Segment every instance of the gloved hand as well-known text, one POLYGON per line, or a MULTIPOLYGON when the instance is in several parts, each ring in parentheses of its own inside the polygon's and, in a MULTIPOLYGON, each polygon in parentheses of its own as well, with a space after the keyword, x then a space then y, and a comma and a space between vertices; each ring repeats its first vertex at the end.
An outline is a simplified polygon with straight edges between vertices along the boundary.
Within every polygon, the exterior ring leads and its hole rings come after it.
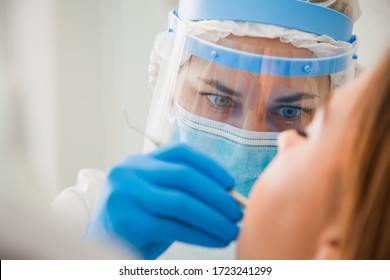
POLYGON ((164 252, 174 241, 178 241, 208 247, 224 247, 237 237, 239 229, 236 224, 242 217, 242 212, 237 204, 226 191, 234 186, 234 180, 226 170, 205 155, 185 145, 179 145, 161 148, 155 152, 150 154, 130 156, 122 163, 112 169, 108 176, 109 195, 100 213, 105 228, 110 232, 119 236, 135 248, 147 259, 154 259, 164 252))

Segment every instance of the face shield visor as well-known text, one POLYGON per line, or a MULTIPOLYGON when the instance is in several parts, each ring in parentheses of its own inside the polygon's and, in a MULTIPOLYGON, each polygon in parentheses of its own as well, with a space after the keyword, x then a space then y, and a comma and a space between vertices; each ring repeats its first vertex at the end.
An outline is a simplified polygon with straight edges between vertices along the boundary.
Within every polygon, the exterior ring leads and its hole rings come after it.
MULTIPOLYGON (((161 143, 186 143, 212 156, 232 172, 236 179, 237 190, 246 196, 255 180, 275 155, 277 151, 276 141, 279 132, 289 129, 303 130, 312 120, 315 110, 328 98, 333 87, 344 83, 354 78, 356 44, 350 43, 350 47, 346 52, 336 55, 330 50, 313 51, 308 48, 302 48, 275 38, 246 36, 230 33, 207 40, 201 36, 194 35, 193 27, 179 18, 180 10, 178 17, 175 11, 170 16, 171 22, 168 35, 170 43, 170 57, 160 64, 147 126, 147 133, 161 143)), ((146 138, 146 146, 153 144, 146 138)))

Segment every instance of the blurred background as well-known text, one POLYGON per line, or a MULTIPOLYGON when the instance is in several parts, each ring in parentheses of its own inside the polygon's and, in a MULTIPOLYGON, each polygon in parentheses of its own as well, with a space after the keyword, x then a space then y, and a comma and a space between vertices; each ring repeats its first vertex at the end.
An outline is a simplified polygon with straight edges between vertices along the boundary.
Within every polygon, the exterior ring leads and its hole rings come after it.
MULTIPOLYGON (((155 36, 166 28, 168 11, 178 6, 176 0, 0 0, 0 110, 1 192, 21 195, 29 200, 32 196, 45 196, 49 200, 62 189, 75 183, 78 171, 83 168, 96 168, 104 171, 127 155, 142 152, 142 137, 127 127, 124 115, 125 110, 133 124, 141 128, 145 126, 151 95, 148 83, 148 63, 155 36)), ((390 0, 359 0, 363 14, 355 26, 355 33, 361 38, 359 62, 368 68, 379 62, 384 51, 390 44, 390 0)))

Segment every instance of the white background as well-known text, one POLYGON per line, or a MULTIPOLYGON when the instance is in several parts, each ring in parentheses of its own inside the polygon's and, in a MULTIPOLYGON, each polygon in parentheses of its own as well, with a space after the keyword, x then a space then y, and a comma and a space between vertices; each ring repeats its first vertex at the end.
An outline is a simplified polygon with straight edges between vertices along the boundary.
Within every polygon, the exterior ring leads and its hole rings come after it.
MULTIPOLYGON (((13 188, 12 192, 39 193, 32 186, 38 186, 50 198, 63 188, 73 184, 79 169, 89 167, 99 168, 105 171, 128 154, 142 152, 142 137, 127 128, 123 112, 127 111, 132 123, 140 127, 145 125, 151 94, 148 84, 148 61, 156 33, 166 30, 167 12, 176 6, 177 0, 0 0, 0 64, 5 71, 0 72, 1 90, 7 88, 11 94, 7 107, 10 112, 4 134, 9 141, 1 144, 1 150, 15 151, 16 156, 10 157, 11 170, 17 174, 23 189, 13 188)), ((361 39, 359 62, 369 67, 375 65, 390 42, 390 0, 361 0, 362 16, 355 26, 355 31, 361 39)))

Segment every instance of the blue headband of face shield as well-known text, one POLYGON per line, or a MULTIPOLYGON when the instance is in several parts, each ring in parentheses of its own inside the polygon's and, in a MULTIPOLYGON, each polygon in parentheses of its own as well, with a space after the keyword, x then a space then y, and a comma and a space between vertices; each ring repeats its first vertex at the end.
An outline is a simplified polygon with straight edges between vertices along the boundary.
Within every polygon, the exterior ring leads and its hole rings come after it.
MULTIPOLYGON (((353 24, 349 18, 338 12, 312 3, 295 0, 240 0, 201 0, 195 1, 181 0, 179 4, 179 10, 172 15, 174 22, 184 20, 225 19, 263 23, 286 27, 316 34, 325 34, 336 39, 347 39, 352 44, 357 38, 351 34, 353 24)), ((308 77, 329 75, 343 71, 353 64, 356 58, 357 44, 349 51, 341 55, 321 58, 292 58, 269 56, 238 51, 205 41, 187 34, 184 49, 189 53, 210 62, 236 69, 261 74, 268 74, 277 76, 308 77)))
POLYGON ((352 35, 353 23, 348 17, 337 11, 308 2, 300 0, 203 0, 179 0, 178 16, 182 20, 188 21, 209 20, 229 20, 249 22, 254 22, 275 25, 292 29, 295 29, 319 35, 326 35, 335 39, 350 42, 354 40, 352 35))
POLYGON ((203 59, 219 65, 223 65, 232 68, 260 74, 266 74, 278 76, 303 77, 324 76, 340 72, 346 69, 354 63, 356 56, 357 45, 347 53, 332 57, 326 58, 289 58, 263 55, 244 52, 227 48, 187 35, 184 49, 191 54, 203 59))

